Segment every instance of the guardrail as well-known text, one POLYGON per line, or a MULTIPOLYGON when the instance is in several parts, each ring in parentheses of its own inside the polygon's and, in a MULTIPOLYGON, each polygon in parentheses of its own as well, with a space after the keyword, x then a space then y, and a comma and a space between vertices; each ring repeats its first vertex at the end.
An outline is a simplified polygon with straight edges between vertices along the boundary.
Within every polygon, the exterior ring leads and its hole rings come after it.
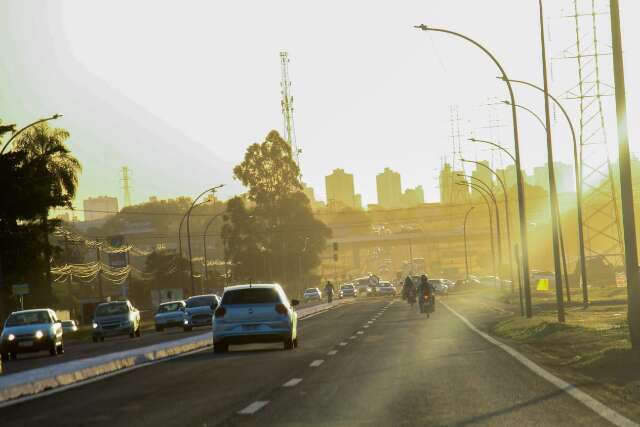
MULTIPOLYGON (((111 373, 198 350, 212 346, 211 331, 201 334, 134 349, 111 353, 105 355, 55 364, 49 366, 7 375, 0 376, 0 407, 10 404, 12 400, 27 396, 36 395, 45 391, 67 386, 111 373)), ((324 312, 348 301, 344 300, 337 300, 331 303, 325 303, 297 310, 299 320, 324 312)))

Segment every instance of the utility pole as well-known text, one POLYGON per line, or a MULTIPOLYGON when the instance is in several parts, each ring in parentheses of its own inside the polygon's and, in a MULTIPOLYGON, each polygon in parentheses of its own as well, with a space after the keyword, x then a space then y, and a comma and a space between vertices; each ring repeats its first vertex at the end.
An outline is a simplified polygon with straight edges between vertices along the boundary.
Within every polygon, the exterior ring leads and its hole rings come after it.
POLYGON ((464 220, 463 230, 464 242, 465 264, 466 276, 466 280, 469 280, 469 265, 468 254, 467 231, 467 220, 469 215, 474 208, 475 207, 471 206, 465 215, 464 220))
POLYGON ((634 211, 632 181, 626 106, 626 94, 619 7, 619 0, 610 0, 610 7, 615 90, 619 152, 621 197, 625 251, 625 266, 627 282, 628 306, 628 321, 630 333, 630 339, 633 350, 638 351, 640 347, 640 309, 638 299, 640 295, 638 269, 638 263, 634 211))
POLYGON ((121 176, 122 187, 124 200, 124 206, 126 207, 131 205, 131 196, 130 175, 130 171, 128 167, 124 165, 121 169, 122 178, 121 176))
POLYGON ((554 170, 550 112, 548 82, 546 51, 544 28, 544 20, 542 0, 539 0, 539 12, 540 32, 542 63, 546 134, 548 171, 549 179, 552 228, 552 243, 554 259, 556 300, 557 306, 557 315, 558 321, 562 323, 565 321, 563 288, 562 287, 562 267, 560 257, 560 253, 559 220, 558 215, 559 211, 554 170))

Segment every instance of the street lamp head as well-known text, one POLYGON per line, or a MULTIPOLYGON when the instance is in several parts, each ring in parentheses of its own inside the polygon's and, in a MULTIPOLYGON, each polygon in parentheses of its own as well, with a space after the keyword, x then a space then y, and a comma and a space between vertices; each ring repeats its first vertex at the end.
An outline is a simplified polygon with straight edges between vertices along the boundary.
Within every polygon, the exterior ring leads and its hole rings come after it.
POLYGON ((54 120, 55 120, 60 118, 64 116, 61 114, 55 114, 50 118, 54 120))
POLYGON ((429 26, 428 28, 425 24, 421 24, 417 25, 414 25, 414 28, 420 29, 424 31, 428 31, 429 30, 429 26))
POLYGON ((502 103, 506 105, 512 105, 512 104, 511 102, 507 100, 503 100, 502 103))

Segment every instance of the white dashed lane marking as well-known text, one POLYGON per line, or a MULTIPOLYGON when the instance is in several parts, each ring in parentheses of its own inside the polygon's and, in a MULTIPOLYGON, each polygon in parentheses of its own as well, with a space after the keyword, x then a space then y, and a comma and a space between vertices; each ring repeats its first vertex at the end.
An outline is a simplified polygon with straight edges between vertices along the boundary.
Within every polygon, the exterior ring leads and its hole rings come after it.
POLYGON ((294 378, 290 380, 283 384, 283 387, 291 387, 295 386, 301 382, 302 380, 302 378, 294 378))
POLYGON ((363 325, 363 328, 369 328, 369 327, 368 323, 367 325, 363 325))
POLYGON ((320 359, 316 360, 315 360, 308 366, 313 367, 318 367, 324 363, 324 360, 320 359))
POLYGON ((353 335, 354 336, 350 336, 349 339, 353 340, 357 338, 357 336, 353 335))
POLYGON ((337 350, 332 350, 328 352, 327 355, 330 356, 335 356, 333 355, 337 354, 337 350))
POLYGON ((338 344, 341 346, 346 346, 349 344, 346 342, 342 342, 338 344))
POLYGON ((238 414, 243 415, 250 415, 255 413, 261 409, 269 403, 269 401, 255 401, 240 411, 239 410, 238 414))
POLYGON ((361 334, 360 335, 364 334, 364 331, 357 331, 357 334, 361 334))

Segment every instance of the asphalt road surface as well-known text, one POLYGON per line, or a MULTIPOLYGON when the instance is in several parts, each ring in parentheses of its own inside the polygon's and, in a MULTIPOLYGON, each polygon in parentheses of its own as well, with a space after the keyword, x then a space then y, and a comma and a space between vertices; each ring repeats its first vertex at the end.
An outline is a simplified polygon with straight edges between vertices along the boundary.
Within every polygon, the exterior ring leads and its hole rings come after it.
POLYGON ((2 426, 35 425, 60 426, 89 425, 93 426, 136 425, 154 426, 273 425, 295 426, 416 425, 584 426, 607 425, 604 420, 555 387, 531 372, 504 352, 479 337, 441 305, 428 321, 400 300, 371 299, 344 306, 302 321, 300 325, 300 348, 286 352, 276 345, 232 347, 229 354, 215 355, 209 350, 146 367, 0 410, 2 426))

